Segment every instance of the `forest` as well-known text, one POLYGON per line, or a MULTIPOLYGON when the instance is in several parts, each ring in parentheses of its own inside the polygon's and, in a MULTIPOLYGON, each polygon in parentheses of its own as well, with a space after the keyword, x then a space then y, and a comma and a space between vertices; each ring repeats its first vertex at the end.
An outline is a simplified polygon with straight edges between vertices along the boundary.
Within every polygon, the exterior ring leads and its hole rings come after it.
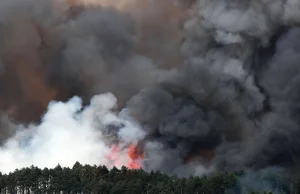
POLYGON ((298 186, 300 182, 298 179, 289 180, 289 183, 279 182, 271 177, 268 181, 273 184, 274 190, 258 191, 246 189, 239 181, 240 177, 244 176, 244 172, 234 173, 229 173, 225 172, 216 174, 208 177, 198 177, 180 178, 176 176, 169 176, 158 171, 147 172, 142 169, 129 169, 125 167, 119 169, 115 167, 109 170, 106 166, 99 166, 83 165, 76 161, 72 168, 63 168, 58 164, 55 168, 51 169, 45 168, 43 169, 33 166, 16 170, 8 174, 0 174, 0 184, 1 194, 26 194, 30 193, 39 194, 48 194, 46 193, 56 194, 60 193, 65 194, 222 194, 228 193, 237 194, 244 193, 255 194, 298 193, 300 187, 298 186))

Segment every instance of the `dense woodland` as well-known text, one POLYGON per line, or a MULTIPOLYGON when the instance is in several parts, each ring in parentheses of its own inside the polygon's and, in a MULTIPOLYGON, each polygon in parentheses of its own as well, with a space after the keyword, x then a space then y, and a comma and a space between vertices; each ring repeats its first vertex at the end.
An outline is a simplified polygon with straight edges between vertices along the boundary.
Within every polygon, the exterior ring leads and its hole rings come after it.
MULTIPOLYGON (((147 172, 141 169, 137 170, 130 170, 124 167, 120 169, 113 167, 110 171, 104 166, 98 166, 82 165, 78 162, 71 168, 63 168, 59 165, 53 169, 46 168, 42 169, 33 166, 29 168, 24 168, 13 172, 9 174, 0 174, 0 185, 1 193, 9 194, 14 194, 19 193, 23 194, 28 193, 34 193, 47 194, 45 193, 82 194, 200 194, 247 193, 277 193, 273 191, 244 191, 245 188, 239 183, 239 177, 243 176, 243 173, 222 173, 209 177, 201 177, 179 178, 175 176, 168 176, 159 172, 147 172)), ((280 185, 281 190, 280 193, 291 193, 290 186, 280 185)), ((297 181, 293 183, 293 189, 292 193, 297 193, 297 181)))

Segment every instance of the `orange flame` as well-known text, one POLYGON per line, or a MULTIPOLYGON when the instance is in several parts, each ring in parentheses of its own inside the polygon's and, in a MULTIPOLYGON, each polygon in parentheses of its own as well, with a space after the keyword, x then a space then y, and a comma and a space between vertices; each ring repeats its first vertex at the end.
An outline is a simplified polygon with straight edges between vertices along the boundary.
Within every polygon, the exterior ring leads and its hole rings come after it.
MULTIPOLYGON (((137 145, 131 144, 126 148, 127 152, 128 162, 126 159, 126 163, 125 166, 130 169, 140 169, 141 167, 142 160, 144 157, 144 155, 137 152, 137 145)), ((118 144, 114 144, 111 149, 110 153, 106 156, 106 158, 108 161, 108 162, 113 164, 113 166, 119 167, 125 164, 123 160, 122 162, 121 153, 123 150, 119 148, 118 144)))
POLYGON ((129 156, 131 160, 129 164, 128 163, 128 168, 133 169, 139 169, 141 168, 141 164, 142 160, 144 157, 144 155, 139 153, 138 154, 137 147, 136 145, 130 145, 128 149, 128 156, 129 156))

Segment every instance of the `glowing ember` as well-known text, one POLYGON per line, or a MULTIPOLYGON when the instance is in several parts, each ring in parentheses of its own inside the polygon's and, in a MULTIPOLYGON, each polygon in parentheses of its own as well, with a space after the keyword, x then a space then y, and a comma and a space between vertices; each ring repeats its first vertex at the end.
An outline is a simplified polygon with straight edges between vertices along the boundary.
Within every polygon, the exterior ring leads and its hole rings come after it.
POLYGON ((130 169, 137 169, 141 168, 141 165, 143 157, 144 157, 143 154, 138 153, 137 148, 137 146, 132 144, 127 148, 125 150, 126 152, 127 150, 126 161, 123 161, 126 159, 122 157, 121 156, 124 151, 124 150, 120 149, 117 144, 116 144, 112 146, 111 151, 106 157, 106 158, 109 162, 113 164, 113 166, 120 167, 123 165, 130 169))

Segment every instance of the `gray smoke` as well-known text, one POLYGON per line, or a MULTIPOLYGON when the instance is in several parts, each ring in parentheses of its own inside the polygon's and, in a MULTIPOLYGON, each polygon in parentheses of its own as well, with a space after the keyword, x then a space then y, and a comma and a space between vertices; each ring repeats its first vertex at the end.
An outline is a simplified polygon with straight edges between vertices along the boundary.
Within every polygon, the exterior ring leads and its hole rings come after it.
POLYGON ((2 142, 8 138, 6 137, 9 137, 15 134, 17 127, 8 117, 6 114, 2 113, 0 120, 0 142, 2 142))
POLYGON ((123 14, 118 13, 114 10, 110 10, 98 8, 91 8, 79 15, 75 20, 63 25, 61 30, 65 40, 65 44, 61 53, 61 64, 58 63, 57 66, 61 66, 63 75, 77 78, 88 79, 91 84, 87 89, 94 94, 96 91, 101 93, 109 90, 114 92, 126 99, 137 91, 151 82, 151 78, 155 70, 153 65, 150 60, 145 57, 136 54, 135 46, 134 25, 130 19, 123 14))
MULTIPOLYGON (((281 37, 277 42, 274 55, 269 60, 267 64, 268 68, 261 75, 261 82, 266 91, 271 96, 269 101, 272 111, 265 116, 259 127, 260 132, 256 136, 254 139, 249 140, 236 154, 242 161, 241 166, 246 166, 260 168, 266 167, 270 165, 282 165, 290 168, 292 167, 297 168, 297 163, 299 159, 299 152, 296 150, 299 145, 299 131, 298 112, 299 96, 297 89, 299 82, 299 69, 298 65, 299 55, 299 48, 300 28, 293 28, 281 37)), ((230 156, 231 154, 226 151, 232 149, 230 147, 219 151, 226 154, 221 157, 234 166, 238 163, 234 160, 229 161, 230 156)))
MULTIPOLYGON (((1 64, 0 87, 1 91, 0 98, 0 108, 18 123, 38 122, 51 100, 61 100, 65 101, 75 95, 81 96, 86 104, 92 96, 99 93, 112 92, 118 97, 121 108, 129 98, 143 88, 153 84, 158 70, 148 57, 139 54, 137 43, 139 38, 136 34, 136 27, 133 20, 129 15, 114 8, 101 7, 100 5, 92 5, 73 2, 45 0, 40 1, 30 0, 22 1, 0 1, 0 54, 1 64)), ((3 131, 2 136, 10 137, 3 134, 11 134, 3 131)))
POLYGON ((265 168, 272 165, 290 168, 296 167, 299 156, 297 149, 299 145, 298 98, 297 86, 299 71, 298 63, 299 59, 299 30, 296 26, 300 19, 299 1, 237 1, 197 0, 191 6, 191 18, 185 22, 183 27, 185 38, 181 50, 186 60, 183 68, 171 73, 155 87, 143 90, 129 101, 127 106, 139 120, 149 134, 149 145, 146 150, 145 168, 157 168, 169 173, 178 172, 178 169, 193 167, 187 174, 201 174, 215 170, 234 170, 257 169, 265 168), (205 156, 200 149, 209 149, 214 155, 208 170, 196 171, 206 165, 205 156), (185 158, 193 158, 186 163, 185 158))

